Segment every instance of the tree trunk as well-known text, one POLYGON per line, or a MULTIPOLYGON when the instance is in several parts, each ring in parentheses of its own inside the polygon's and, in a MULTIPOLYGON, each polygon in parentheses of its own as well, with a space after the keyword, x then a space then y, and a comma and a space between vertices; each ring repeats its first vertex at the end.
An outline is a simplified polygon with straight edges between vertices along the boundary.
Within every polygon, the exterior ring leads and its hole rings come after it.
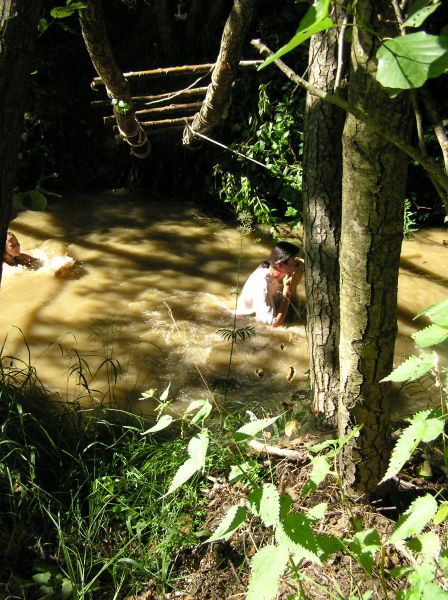
POLYGON ((201 110, 196 114, 190 129, 189 127, 185 128, 183 136, 184 145, 193 147, 201 141, 194 137, 194 132, 204 134, 212 130, 225 114, 231 100, 231 88, 236 76, 246 33, 254 15, 257 0, 235 0, 223 32, 220 50, 212 75, 212 80, 210 84, 201 110))
MULTIPOLYGON (((408 160, 403 153, 352 115, 348 113, 343 134, 343 167, 340 266, 340 369, 341 391, 339 406, 339 435, 346 435, 359 425, 363 425, 359 436, 346 445, 342 454, 341 465, 345 481, 350 488, 369 493, 377 493, 377 485, 387 468, 390 407, 385 395, 386 385, 378 382, 392 370, 395 337, 397 329, 396 307, 398 275, 403 226, 403 208, 408 160)), ((400 95, 398 99, 391 100, 384 89, 375 80, 376 64, 375 55, 379 41, 371 32, 377 32, 385 36, 397 34, 390 27, 394 21, 389 0, 358 0, 353 31, 352 60, 349 88, 349 102, 381 122, 386 118, 390 130, 406 139, 410 131, 410 114, 405 94, 400 95)))
MULTIPOLYGON (((313 408, 315 412, 324 414, 326 422, 336 426, 337 418, 339 387, 339 269, 338 265, 341 211, 342 149, 342 134, 346 112, 309 93, 307 95, 304 126, 303 187, 304 248, 305 256, 305 279, 307 303, 307 332, 310 362, 310 381, 313 394, 313 408)), ((334 92, 338 62, 338 30, 335 28, 314 36, 310 42, 308 73, 308 81, 326 92, 334 92)), ((334 21, 342 22, 342 14, 335 14, 334 21)))
MULTIPOLYGON (((9 221, 11 216, 12 196, 17 164, 17 159, 21 136, 24 107, 25 89, 31 69, 32 54, 42 5, 41 0, 34 0, 30 2, 26 0, 5 0, 1 4, 0 15, 0 170, 1 201, 0 210, 0 246, 3 258, 3 253, 9 221)), ((3 260, 0 263, 0 283, 2 271, 3 260)))
POLYGON ((114 114, 122 137, 131 147, 131 153, 138 158, 145 158, 150 154, 151 146, 143 129, 135 116, 128 84, 112 53, 105 26, 101 0, 86 0, 86 8, 79 10, 79 16, 82 32, 86 47, 94 67, 106 86, 109 96, 116 101, 113 105, 114 114), (117 104, 121 101, 122 105, 117 104))

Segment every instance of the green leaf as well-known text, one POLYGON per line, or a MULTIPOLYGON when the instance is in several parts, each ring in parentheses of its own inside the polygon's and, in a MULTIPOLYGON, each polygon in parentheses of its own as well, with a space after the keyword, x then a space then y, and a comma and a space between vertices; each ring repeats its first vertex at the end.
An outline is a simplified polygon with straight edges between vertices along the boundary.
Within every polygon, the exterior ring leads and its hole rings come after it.
POLYGON ((168 490, 164 496, 165 497, 173 492, 182 485, 190 479, 195 473, 199 471, 201 467, 196 462, 189 458, 180 466, 174 477, 168 490))
POLYGON ((381 382, 385 382, 390 381, 394 382, 413 381, 421 377, 430 371, 435 365, 437 360, 437 356, 435 352, 426 352, 418 356, 413 355, 391 372, 391 374, 381 380, 381 382))
POLYGON ((302 513, 289 513, 282 521, 275 531, 276 542, 287 547, 293 556, 296 563, 304 559, 308 559, 317 564, 321 563, 320 557, 321 549, 318 543, 318 537, 313 530, 311 526, 312 520, 306 515, 302 513))
POLYGON ((43 33, 47 30, 49 25, 47 20, 44 18, 39 19, 38 30, 41 34, 43 33))
POLYGON ((229 483, 233 484, 241 480, 245 480, 250 481, 250 476, 253 472, 257 470, 259 464, 255 461, 247 461, 239 465, 232 465, 230 468, 230 472, 228 477, 229 483))
POLYGON ((248 423, 237 430, 234 435, 234 439, 238 442, 247 440, 253 437, 258 433, 272 424, 281 416, 280 415, 271 418, 259 419, 248 423))
POLYGON ((311 459, 312 466, 312 470, 309 481, 304 485, 301 492, 301 496, 305 495, 316 490, 319 485, 326 477, 331 472, 331 468, 329 462, 325 456, 318 456, 311 459))
POLYGON ((307 510, 307 516, 314 520, 318 521, 322 520, 325 516, 328 504, 326 502, 322 502, 307 510))
POLYGON ((367 573, 371 574, 374 566, 377 553, 381 547, 381 540, 377 531, 373 528, 368 530, 359 532, 355 534, 352 541, 349 545, 349 549, 367 573))
POLYGON ((167 400, 170 388, 171 382, 170 382, 160 396, 160 402, 164 402, 167 400))
POLYGON ((204 420, 208 417, 212 410, 212 404, 207 400, 199 400, 191 402, 185 412, 187 414, 196 410, 198 411, 191 420, 189 424, 194 424, 200 421, 200 420, 204 420))
POLYGON ((31 210, 38 211, 45 211, 47 207, 47 199, 45 195, 36 189, 26 192, 31 201, 31 210))
POLYGON ((268 483, 263 485, 259 508, 259 515, 266 527, 274 526, 275 527, 278 525, 280 516, 280 495, 275 485, 271 483, 268 483))
POLYGON ((437 36, 428 34, 423 31, 384 40, 377 52, 378 65, 377 74, 377 81, 386 88, 410 89, 421 87, 429 77, 437 77, 445 72, 448 67, 448 36, 437 36))
MULTIPOLYGON (((434 323, 441 326, 448 326, 448 299, 446 299, 428 307, 419 313, 414 317, 414 320, 424 315, 426 316, 434 323)), ((446 221, 448 223, 448 216, 446 221)))
POLYGON ((208 445, 208 435, 206 430, 203 430, 196 436, 191 439, 188 445, 188 453, 190 457, 180 466, 174 477, 168 490, 164 496, 165 497, 174 491, 193 476, 197 472, 201 470, 205 467, 205 462, 208 445))
POLYGON ((171 415, 165 414, 157 421, 155 425, 140 434, 142 435, 146 435, 150 433, 152 433, 163 430, 171 424, 173 420, 173 418, 171 415))
POLYGON ((448 501, 444 501, 440 503, 438 510, 433 520, 434 524, 437 525, 444 521, 448 516, 448 501))
POLYGON ((70 16, 75 12, 75 8, 70 7, 66 6, 68 7, 54 7, 50 12, 51 16, 55 19, 60 19, 65 18, 70 16))
POLYGON ((209 440, 207 431, 203 430, 196 436, 191 439, 188 445, 188 453, 192 460, 196 462, 202 469, 205 465, 205 461, 209 440))
POLYGON ((226 513, 226 514, 211 537, 206 542, 210 542, 216 541, 221 539, 225 540, 229 539, 245 520, 246 516, 246 508, 239 506, 232 506, 226 513))
POLYGON ((416 0, 412 5, 407 13, 406 18, 403 24, 404 27, 412 27, 416 28, 421 26, 428 16, 429 16, 442 4, 438 1, 426 0, 416 0))
POLYGON ((289 557, 289 553, 286 547, 280 546, 268 545, 260 549, 253 557, 251 563, 251 572, 249 584, 246 597, 246 600, 271 600, 276 597, 279 585, 279 580, 286 568, 289 557))
POLYGON ((271 56, 266 59, 258 68, 259 70, 272 63, 277 59, 291 51, 315 34, 334 26, 333 21, 327 16, 329 7, 330 0, 317 0, 308 10, 306 14, 301 21, 295 35, 290 41, 271 56))
POLYGON ((433 518, 437 512, 437 502, 431 494, 427 494, 416 499, 399 519, 395 528, 387 543, 395 543, 403 540, 413 535, 419 534, 422 530, 433 518))
POLYGON ((412 337, 417 344, 422 348, 424 348, 442 343, 448 338, 448 327, 443 327, 436 324, 432 324, 427 327, 413 334, 412 333, 412 337))
POLYGON ((410 424, 403 432, 400 436, 393 450, 387 471, 380 483, 381 483, 397 475, 407 461, 421 442, 423 441, 427 443, 436 439, 443 431, 444 423, 441 418, 435 418, 431 417, 433 411, 425 410, 418 413, 412 417, 410 424))

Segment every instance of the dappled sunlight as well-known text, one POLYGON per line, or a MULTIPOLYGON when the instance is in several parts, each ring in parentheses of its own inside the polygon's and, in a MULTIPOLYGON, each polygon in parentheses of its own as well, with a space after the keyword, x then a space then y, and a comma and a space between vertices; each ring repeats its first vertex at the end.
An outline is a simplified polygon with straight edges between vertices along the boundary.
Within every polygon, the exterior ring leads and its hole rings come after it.
MULTIPOLYGON (((25 361, 31 360, 44 384, 62 399, 75 399, 84 404, 112 402, 144 414, 153 414, 153 400, 138 400, 144 390, 155 387, 159 393, 170 383, 175 410, 180 410, 191 400, 211 396, 218 401, 263 402, 266 407, 279 405, 307 383, 308 353, 304 322, 276 329, 257 323, 251 317, 237 317, 236 328, 255 327, 255 335, 235 343, 229 372, 230 342, 218 330, 233 330, 234 318, 229 310, 235 307, 235 289, 269 253, 271 246, 262 232, 241 238, 240 232, 216 219, 205 217, 193 204, 159 201, 143 196, 110 193, 70 197, 46 213, 23 212, 9 226, 19 237, 23 250, 44 259, 44 268, 34 272, 6 266, 0 296, 2 311, 0 320, 3 339, 7 336, 4 352, 25 361), (86 271, 77 280, 62 280, 53 276, 58 268, 71 260, 77 261, 86 271)), ((442 247, 443 230, 421 232, 404 243, 399 292, 399 336, 397 342, 397 361, 414 351, 410 334, 419 327, 411 320, 419 310, 447 295, 446 281, 448 248, 442 247)), ((302 305, 306 302, 302 283, 298 290, 302 305)))

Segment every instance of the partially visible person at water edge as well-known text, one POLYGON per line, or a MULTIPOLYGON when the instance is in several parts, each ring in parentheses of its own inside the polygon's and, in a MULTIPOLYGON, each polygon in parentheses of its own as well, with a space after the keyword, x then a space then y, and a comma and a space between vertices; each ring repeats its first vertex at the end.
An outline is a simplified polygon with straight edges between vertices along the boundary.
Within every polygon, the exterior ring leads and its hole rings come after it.
POLYGON ((42 263, 40 260, 29 255, 21 252, 20 244, 16 236, 10 231, 8 230, 4 252, 3 261, 10 266, 17 266, 21 265, 31 269, 37 269, 41 267, 42 263))
POLYGON ((280 242, 273 247, 269 259, 262 262, 259 266, 249 277, 244 285, 238 300, 235 315, 255 315, 256 320, 267 323, 274 327, 278 327, 284 323, 287 315, 296 297, 296 289, 302 278, 304 269, 302 260, 298 258, 299 248, 294 244, 287 242, 280 242))

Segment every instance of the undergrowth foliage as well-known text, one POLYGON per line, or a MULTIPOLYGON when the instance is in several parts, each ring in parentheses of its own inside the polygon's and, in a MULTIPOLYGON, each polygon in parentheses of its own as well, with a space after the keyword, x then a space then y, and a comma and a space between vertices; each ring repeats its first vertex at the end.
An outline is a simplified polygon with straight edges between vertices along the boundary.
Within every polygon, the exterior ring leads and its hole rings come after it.
MULTIPOLYGON (((260 467, 260 462, 247 457, 247 445, 265 436, 268 428, 278 429, 283 415, 258 417, 248 411, 249 418, 233 413, 231 423, 209 399, 192 400, 181 417, 172 416, 170 384, 161 393, 149 388, 141 397, 156 402, 157 423, 148 428, 140 417, 102 406, 89 411, 52 405, 37 384, 34 371, 19 373, 10 356, 1 365, 0 488, 0 533, 4 549, 0 565, 0 590, 2 597, 27 599, 48 598, 118 598, 140 593, 149 583, 159 598, 176 589, 180 556, 201 540, 207 500, 203 494, 210 472, 226 473, 239 501, 227 507, 223 518, 204 544, 225 544, 245 531, 255 547, 251 555, 247 600, 269 600, 284 592, 291 599, 313 598, 313 591, 323 586, 309 574, 309 564, 319 570, 345 557, 364 572, 364 579, 350 572, 351 586, 347 596, 332 579, 321 592, 328 598, 366 599, 376 597, 404 600, 443 598, 448 590, 448 552, 446 546, 447 502, 443 485, 437 492, 417 488, 391 531, 383 531, 355 514, 338 471, 338 457, 343 447, 359 430, 341 438, 308 444, 308 475, 294 499, 274 483, 273 474, 260 467), (329 486, 336 491, 339 503, 352 515, 348 528, 336 534, 327 524, 334 508, 320 492, 329 486), (176 437, 163 441, 154 435, 179 422, 176 437), (392 569, 386 562, 391 552, 401 557, 392 569), (212 419, 215 408, 220 418, 212 419)), ((421 411, 412 417, 399 435, 383 480, 398 480, 415 452, 425 446, 443 458, 443 472, 448 474, 448 454, 445 430, 448 377, 438 349, 448 340, 448 299, 421 312, 430 324, 413 336, 420 352, 406 360, 385 379, 392 382, 404 382, 432 373, 440 392, 440 407, 421 411)))
MULTIPOLYGON (((244 507, 239 504, 230 507, 208 542, 228 541, 240 527, 252 527, 255 517, 267 531, 270 542, 257 549, 251 561, 251 574, 246 599, 251 600, 270 600, 276 598, 282 578, 293 592, 290 598, 309 598, 303 586, 307 578, 301 567, 308 561, 323 566, 335 553, 344 553, 359 564, 369 577, 375 574, 380 578, 385 597, 389 597, 384 565, 385 556, 392 547, 403 556, 405 564, 391 570, 389 577, 406 579, 406 586, 395 595, 397 599, 437 598, 445 597, 448 586, 448 552, 445 538, 434 531, 448 516, 448 502, 429 493, 422 493, 412 502, 399 518, 391 534, 383 537, 374 527, 365 529, 358 523, 351 534, 341 537, 320 532, 329 508, 326 503, 320 503, 311 508, 293 509, 292 497, 281 493, 272 482, 262 482, 248 467, 248 462, 231 467, 229 480, 234 484, 244 482, 249 491, 244 507)), ((432 371, 441 391, 441 405, 438 409, 422 411, 412 417, 396 443, 384 481, 396 477, 421 443, 431 443, 442 437, 445 473, 448 473, 448 453, 444 428, 447 415, 446 406, 448 383, 446 371, 440 368, 438 354, 434 351, 422 350, 421 354, 411 357, 389 375, 384 381, 407 381, 416 379, 432 371)), ((187 458, 176 473, 166 493, 171 494, 196 474, 204 471, 210 432, 204 423, 213 408, 205 399, 188 407, 184 417, 195 413, 191 420, 196 425, 202 424, 202 430, 189 441, 187 458)), ((302 487, 301 499, 311 496, 323 482, 333 478, 344 500, 344 486, 338 475, 337 457, 344 445, 360 431, 355 429, 349 436, 335 440, 328 440, 309 447, 312 468, 308 482, 302 487)), ((430 325, 412 336, 419 347, 426 348, 445 342, 448 338, 448 299, 425 310, 416 317, 425 316, 431 321, 430 325)), ((254 419, 234 432, 233 441, 238 445, 246 443, 275 422, 279 417, 254 419)), ((363 594, 358 590, 351 598, 370 598, 371 593, 363 594)), ((342 597, 336 592, 332 597, 342 597)))

